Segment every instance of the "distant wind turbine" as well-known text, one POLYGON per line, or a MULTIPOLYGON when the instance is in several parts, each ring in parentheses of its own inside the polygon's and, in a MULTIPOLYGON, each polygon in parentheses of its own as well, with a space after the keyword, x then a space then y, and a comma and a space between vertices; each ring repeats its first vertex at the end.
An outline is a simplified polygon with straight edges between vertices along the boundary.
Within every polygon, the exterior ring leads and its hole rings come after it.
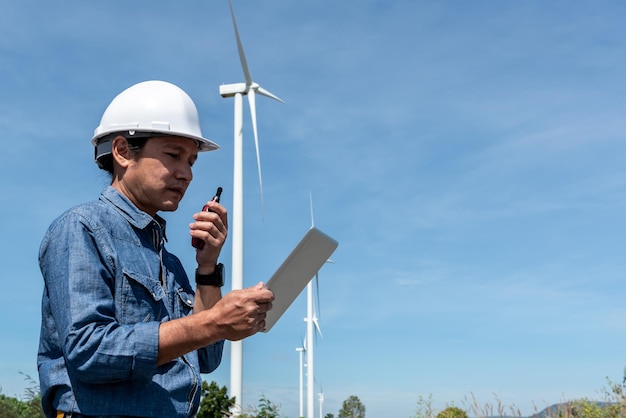
POLYGON ((303 342, 301 347, 296 348, 296 350, 299 354, 299 416, 300 418, 304 416, 303 407, 303 354, 306 350, 306 338, 303 342))
POLYGON ((323 407, 324 397, 323 390, 324 389, 320 388, 320 393, 318 394, 319 406, 319 417, 322 418, 323 418, 323 407))
MULTIPOLYGON (((240 61, 245 79, 244 83, 221 85, 219 90, 222 97, 234 97, 234 160, 233 193, 232 224, 231 232, 232 246, 232 290, 243 289, 243 96, 247 95, 250 109, 255 143, 260 190, 262 214, 264 212, 263 191, 257 127, 255 93, 283 102, 282 100, 263 88, 251 78, 239 33, 231 1, 229 0, 229 5, 235 33, 240 61)), ((242 341, 232 341, 231 346, 231 382, 230 387, 231 393, 236 399, 236 403, 231 412, 236 416, 240 415, 243 402, 242 396, 243 360, 243 346, 242 341)))

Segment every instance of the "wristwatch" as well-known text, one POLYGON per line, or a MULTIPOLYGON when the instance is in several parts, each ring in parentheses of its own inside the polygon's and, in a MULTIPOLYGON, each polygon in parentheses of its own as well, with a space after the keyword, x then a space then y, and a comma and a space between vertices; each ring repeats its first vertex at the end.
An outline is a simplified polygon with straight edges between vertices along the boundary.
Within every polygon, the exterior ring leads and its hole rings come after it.
POLYGON ((218 287, 222 287, 224 284, 224 277, 223 273, 224 267, 222 263, 218 263, 215 267, 214 271, 210 274, 199 274, 196 268, 195 277, 196 284, 201 285, 206 285, 218 287))

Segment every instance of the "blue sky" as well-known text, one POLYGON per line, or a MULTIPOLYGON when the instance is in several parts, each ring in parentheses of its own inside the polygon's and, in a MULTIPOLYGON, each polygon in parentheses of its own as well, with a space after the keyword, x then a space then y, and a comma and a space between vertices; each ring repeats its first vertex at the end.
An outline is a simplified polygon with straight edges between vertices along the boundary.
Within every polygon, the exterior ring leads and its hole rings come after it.
MULTIPOLYGON (((316 392, 324 390, 324 413, 337 413, 344 399, 356 394, 366 406, 368 418, 407 417, 415 414, 418 398, 432 396, 434 409, 477 402, 512 406, 526 416, 549 404, 580 397, 598 397, 608 378, 620 382, 626 361, 625 251, 626 245, 626 35, 624 2, 508 1, 233 1, 252 77, 287 103, 257 99, 265 205, 262 217, 249 115, 245 119, 245 286, 268 278, 310 225, 309 192, 313 195, 316 225, 339 241, 339 248, 320 273, 320 324, 324 335, 316 345, 316 392)), ((243 81, 227 1, 41 2, 26 0, 18 2, 3 1, 0 17, 0 130, 2 134, 0 213, 0 279, 5 290, 0 295, 0 385, 4 394, 21 395, 28 384, 21 372, 36 378, 36 356, 42 283, 37 264, 38 245, 49 223, 71 205, 96 198, 109 179, 93 165, 90 139, 108 102, 119 92, 140 80, 163 79, 182 86, 197 103, 204 134, 222 145, 222 150, 202 156, 196 165, 194 181, 178 211, 167 215, 170 248, 193 273, 194 256, 186 230, 192 214, 222 185, 224 206, 232 206, 232 100, 219 97, 218 85, 243 81)), ((305 333, 305 295, 299 298, 270 333, 251 337, 244 345, 244 404, 256 404, 261 394, 278 404, 287 416, 298 416, 298 347, 305 333)), ((229 350, 220 369, 206 379, 229 385, 229 350)), ((222 256, 228 270, 230 262, 230 240, 222 256)))

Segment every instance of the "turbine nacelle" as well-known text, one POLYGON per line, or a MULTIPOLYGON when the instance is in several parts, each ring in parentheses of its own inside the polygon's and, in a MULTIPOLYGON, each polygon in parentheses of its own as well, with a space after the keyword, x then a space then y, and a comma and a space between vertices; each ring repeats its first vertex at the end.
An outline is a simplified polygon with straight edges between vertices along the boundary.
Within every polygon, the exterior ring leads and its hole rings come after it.
POLYGON ((247 95, 251 90, 261 95, 278 101, 284 104, 284 101, 277 96, 262 87, 258 83, 254 82, 251 84, 244 83, 240 83, 224 84, 219 86, 219 92, 222 97, 232 97, 238 94, 247 95))
POLYGON ((246 83, 234 83, 232 84, 225 84, 219 86, 219 92, 221 96, 225 98, 228 97, 232 97, 239 93, 244 95, 248 93, 249 87, 246 83))

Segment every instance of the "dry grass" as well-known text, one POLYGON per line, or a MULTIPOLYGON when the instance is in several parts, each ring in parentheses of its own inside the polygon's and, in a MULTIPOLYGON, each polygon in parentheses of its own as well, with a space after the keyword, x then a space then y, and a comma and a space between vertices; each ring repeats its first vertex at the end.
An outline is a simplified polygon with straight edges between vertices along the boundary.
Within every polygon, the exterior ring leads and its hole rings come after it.
MULTIPOLYGON (((608 388, 603 388, 600 392, 599 399, 591 399, 585 398, 581 399, 565 400, 555 405, 546 405, 540 409, 533 403, 534 411, 525 417, 539 418, 626 418, 626 368, 624 374, 624 381, 620 384, 612 382, 607 378, 608 388)), ((477 418, 523 418, 520 408, 515 405, 505 405, 495 393, 493 402, 482 403, 472 394, 461 401, 461 405, 448 404, 443 411, 434 411, 432 405, 432 394, 427 397, 419 396, 415 415, 410 418, 464 418, 459 416, 453 417, 446 413, 446 409, 455 409, 459 408, 466 413, 468 417, 477 418)))

